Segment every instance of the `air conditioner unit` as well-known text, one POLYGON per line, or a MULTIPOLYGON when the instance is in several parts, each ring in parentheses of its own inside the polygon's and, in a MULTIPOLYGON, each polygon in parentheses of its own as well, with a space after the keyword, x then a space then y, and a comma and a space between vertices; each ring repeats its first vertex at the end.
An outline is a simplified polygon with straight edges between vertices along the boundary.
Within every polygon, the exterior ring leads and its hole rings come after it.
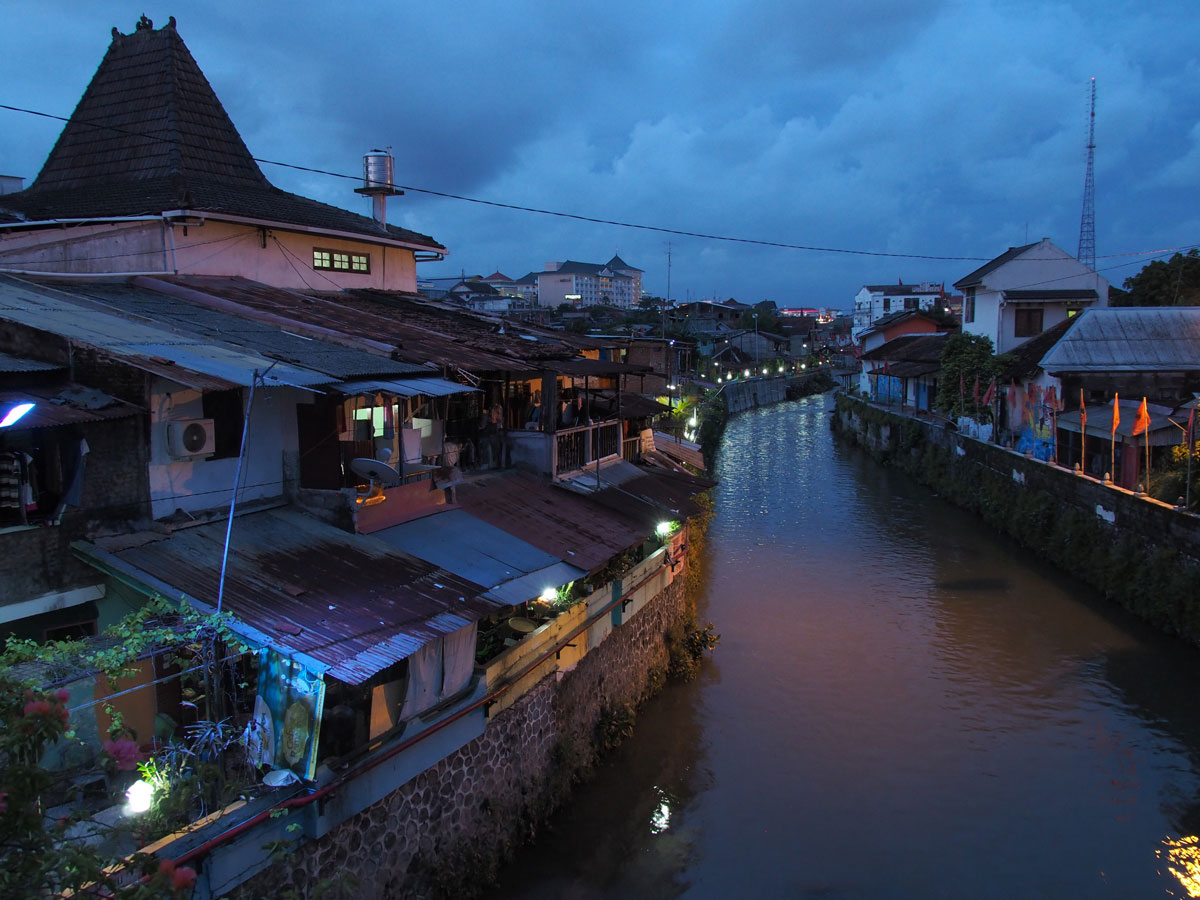
POLYGON ((191 458, 209 456, 215 452, 214 425, 213 419, 195 419, 168 422, 167 427, 168 449, 171 456, 177 458, 191 458))

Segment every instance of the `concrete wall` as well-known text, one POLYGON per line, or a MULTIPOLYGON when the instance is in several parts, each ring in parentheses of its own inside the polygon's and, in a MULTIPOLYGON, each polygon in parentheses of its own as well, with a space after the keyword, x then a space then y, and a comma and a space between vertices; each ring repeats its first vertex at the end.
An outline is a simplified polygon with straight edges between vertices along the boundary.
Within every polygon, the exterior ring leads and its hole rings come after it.
POLYGON ((412 250, 314 234, 292 232, 213 220, 185 225, 154 220, 79 225, 32 231, 0 231, 0 267, 20 271, 90 274, 140 273, 238 276, 278 287, 335 291, 350 287, 416 291, 416 264, 412 250), (337 272, 313 269, 313 247, 369 254, 370 273, 337 272))
POLYGON ((775 378, 739 380, 725 385, 723 392, 729 413, 735 413, 765 405, 781 402, 786 399, 787 386, 792 379, 781 377, 775 378))

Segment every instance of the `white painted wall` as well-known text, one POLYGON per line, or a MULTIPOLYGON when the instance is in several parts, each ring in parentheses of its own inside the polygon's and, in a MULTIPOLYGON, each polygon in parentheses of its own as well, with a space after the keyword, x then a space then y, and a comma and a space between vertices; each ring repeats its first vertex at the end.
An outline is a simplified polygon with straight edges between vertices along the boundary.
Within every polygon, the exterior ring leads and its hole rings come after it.
MULTIPOLYGON (((168 422, 204 418, 201 392, 158 378, 151 392, 149 478, 153 519, 168 516, 178 509, 193 512, 229 506, 239 459, 176 459, 170 453, 167 434, 168 422)), ((246 486, 239 494, 239 501, 275 497, 283 495, 284 451, 296 452, 298 446, 295 407, 298 402, 307 402, 308 392, 288 387, 270 387, 256 389, 241 481, 246 486)), ((248 389, 243 389, 243 409, 248 389)))
MULTIPOLYGON (((1016 306, 1009 304, 1002 306, 1001 292, 1009 290, 1055 290, 1088 289, 1095 290, 1099 299, 1087 306, 1094 307, 1108 307, 1108 281, 1054 244, 1046 237, 1017 258, 1005 263, 986 275, 982 284, 976 290, 976 314, 973 322, 963 322, 964 331, 990 337, 997 353, 1007 352, 1028 339, 1014 336, 1016 306)), ((1068 303, 1037 303, 1043 310, 1043 331, 1067 318, 1068 303)))

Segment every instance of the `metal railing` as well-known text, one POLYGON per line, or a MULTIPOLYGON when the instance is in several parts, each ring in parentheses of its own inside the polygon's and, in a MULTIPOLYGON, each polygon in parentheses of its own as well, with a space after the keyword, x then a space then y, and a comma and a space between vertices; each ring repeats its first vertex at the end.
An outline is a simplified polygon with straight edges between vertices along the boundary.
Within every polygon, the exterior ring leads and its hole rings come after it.
POLYGON ((579 426, 560 430, 555 433, 553 472, 555 477, 584 469, 598 461, 617 456, 622 452, 621 437, 622 424, 620 420, 593 425, 579 426))

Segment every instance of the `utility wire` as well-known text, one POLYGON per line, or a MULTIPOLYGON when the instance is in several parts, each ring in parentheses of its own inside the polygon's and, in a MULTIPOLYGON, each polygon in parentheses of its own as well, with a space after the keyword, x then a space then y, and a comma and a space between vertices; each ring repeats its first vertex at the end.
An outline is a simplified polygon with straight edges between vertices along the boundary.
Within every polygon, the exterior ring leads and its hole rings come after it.
MULTIPOLYGON (((803 251, 882 258, 927 260, 932 261, 965 261, 988 262, 992 257, 898 253, 870 250, 828 247, 731 236, 608 219, 581 214, 489 200, 409 185, 395 185, 405 191, 496 208, 623 228, 723 242, 803 251)), ((65 117, 26 108, 0 103, 1 109, 124 134, 143 139, 171 143, 169 138, 120 128, 112 125, 65 117)), ((252 156, 255 162, 302 172, 355 181, 361 181, 360 176, 252 156)), ((1116 255, 1150 255, 1171 252, 1170 248, 1116 255)))

